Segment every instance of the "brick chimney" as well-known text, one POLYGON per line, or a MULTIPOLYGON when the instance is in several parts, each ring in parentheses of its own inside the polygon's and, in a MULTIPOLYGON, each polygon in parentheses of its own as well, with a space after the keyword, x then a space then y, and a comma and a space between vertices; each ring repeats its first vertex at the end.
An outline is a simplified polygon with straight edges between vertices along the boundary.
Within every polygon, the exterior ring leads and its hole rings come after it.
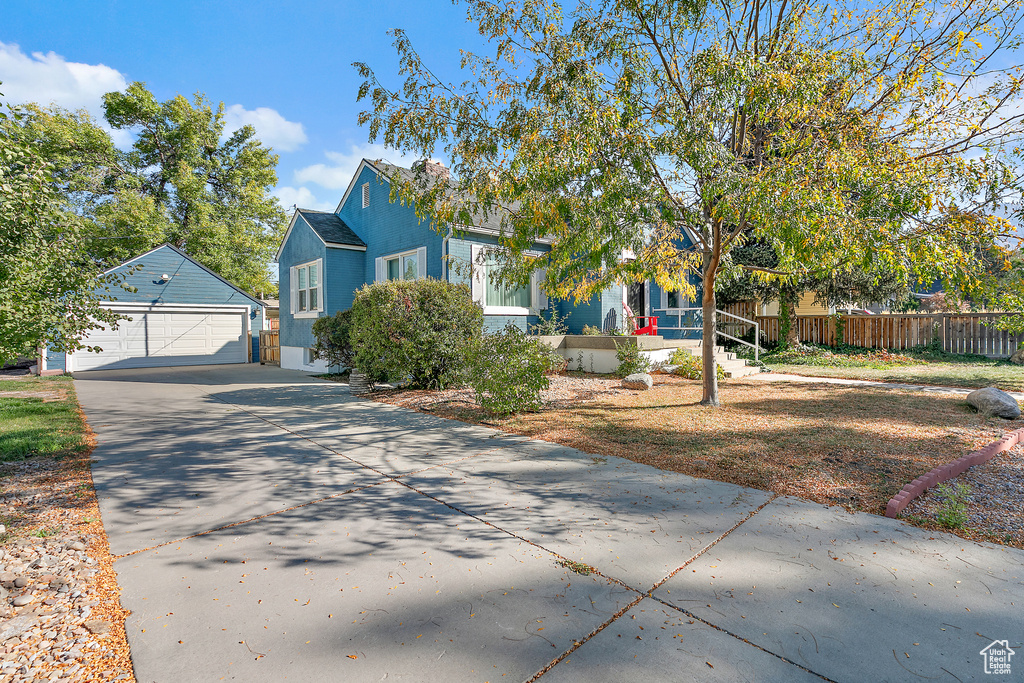
POLYGON ((427 160, 422 161, 424 170, 428 173, 446 181, 450 180, 450 170, 440 163, 427 160))

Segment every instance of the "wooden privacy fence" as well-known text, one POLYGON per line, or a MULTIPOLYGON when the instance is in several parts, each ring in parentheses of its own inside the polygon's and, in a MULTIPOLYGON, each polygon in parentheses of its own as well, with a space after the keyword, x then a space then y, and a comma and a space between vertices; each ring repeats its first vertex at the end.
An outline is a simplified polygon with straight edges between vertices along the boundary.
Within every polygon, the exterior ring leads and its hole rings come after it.
MULTIPOLYGON (((851 346, 895 350, 904 350, 931 343, 934 338, 940 343, 943 350, 951 353, 976 354, 992 357, 1008 357, 1024 344, 1024 334, 1014 334, 997 329, 992 324, 1004 314, 994 313, 946 314, 910 314, 842 315, 845 325, 843 342, 851 346)), ((836 345, 834 315, 794 316, 794 321, 800 341, 831 346, 836 345)), ((779 339, 779 321, 777 316, 756 316, 762 334, 770 343, 779 339)), ((750 325, 730 324, 735 328, 742 334, 750 329, 750 325)))
POLYGON ((259 352, 261 364, 273 364, 280 365, 280 357, 279 330, 259 330, 259 352))

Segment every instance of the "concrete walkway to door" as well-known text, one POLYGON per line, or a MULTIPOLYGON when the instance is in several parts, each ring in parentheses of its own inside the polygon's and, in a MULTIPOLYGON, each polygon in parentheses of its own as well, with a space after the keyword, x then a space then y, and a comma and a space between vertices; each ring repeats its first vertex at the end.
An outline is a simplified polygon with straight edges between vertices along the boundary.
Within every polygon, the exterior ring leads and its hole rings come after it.
POLYGON ((661 470, 350 397, 346 386, 271 367, 243 365, 81 373, 74 384, 98 441, 93 474, 119 577, 138 681, 525 681, 821 681, 986 680, 981 650, 997 639, 1017 649, 1024 638, 1024 552, 917 529, 900 522, 661 470))

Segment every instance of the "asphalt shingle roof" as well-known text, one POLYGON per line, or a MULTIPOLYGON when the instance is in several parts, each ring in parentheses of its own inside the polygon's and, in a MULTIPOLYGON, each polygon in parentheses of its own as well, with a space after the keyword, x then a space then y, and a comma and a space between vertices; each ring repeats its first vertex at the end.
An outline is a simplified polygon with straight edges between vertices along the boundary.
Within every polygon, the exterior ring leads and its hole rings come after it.
POLYGON ((354 246, 365 247, 365 244, 337 214, 300 208, 296 210, 310 226, 325 242, 330 243, 354 246))
MULTIPOLYGON (((473 222, 471 226, 499 233, 501 229, 501 212, 494 210, 485 212, 481 210, 471 210, 473 222)), ((408 180, 417 179, 417 172, 406 168, 397 166, 378 160, 363 159, 368 163, 386 175, 399 175, 408 180)), ((458 191, 456 185, 449 181, 449 191, 454 196, 458 191)), ((441 180, 434 176, 427 176, 428 186, 441 180)), ((506 210, 518 210, 518 203, 511 203, 506 210)))

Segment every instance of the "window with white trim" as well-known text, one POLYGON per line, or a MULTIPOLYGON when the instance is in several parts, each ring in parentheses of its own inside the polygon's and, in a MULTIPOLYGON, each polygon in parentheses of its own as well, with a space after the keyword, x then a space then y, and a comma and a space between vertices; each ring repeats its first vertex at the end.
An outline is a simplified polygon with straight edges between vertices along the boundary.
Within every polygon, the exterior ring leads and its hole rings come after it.
POLYGON ((317 260, 296 266, 291 268, 291 312, 297 317, 314 317, 324 310, 322 291, 322 258, 317 260))
POLYGON ((361 188, 362 200, 362 208, 366 208, 369 207, 370 199, 370 190, 369 183, 364 183, 361 188))
MULTIPOLYGON (((532 308, 531 286, 508 286, 497 283, 490 277, 485 277, 484 302, 485 308, 506 307, 515 307, 527 309, 532 308)), ((486 256, 485 271, 488 275, 499 267, 497 254, 493 251, 489 251, 486 256)))
POLYGON ((377 281, 396 280, 416 280, 425 277, 426 260, 425 247, 415 249, 390 255, 376 259, 377 281))
POLYGON ((483 307, 485 315, 531 315, 548 307, 547 298, 538 286, 544 280, 544 271, 540 270, 533 274, 528 285, 522 286, 506 286, 493 281, 489 275, 500 266, 498 252, 481 245, 473 245, 471 249, 474 274, 472 282, 473 298, 483 307))

